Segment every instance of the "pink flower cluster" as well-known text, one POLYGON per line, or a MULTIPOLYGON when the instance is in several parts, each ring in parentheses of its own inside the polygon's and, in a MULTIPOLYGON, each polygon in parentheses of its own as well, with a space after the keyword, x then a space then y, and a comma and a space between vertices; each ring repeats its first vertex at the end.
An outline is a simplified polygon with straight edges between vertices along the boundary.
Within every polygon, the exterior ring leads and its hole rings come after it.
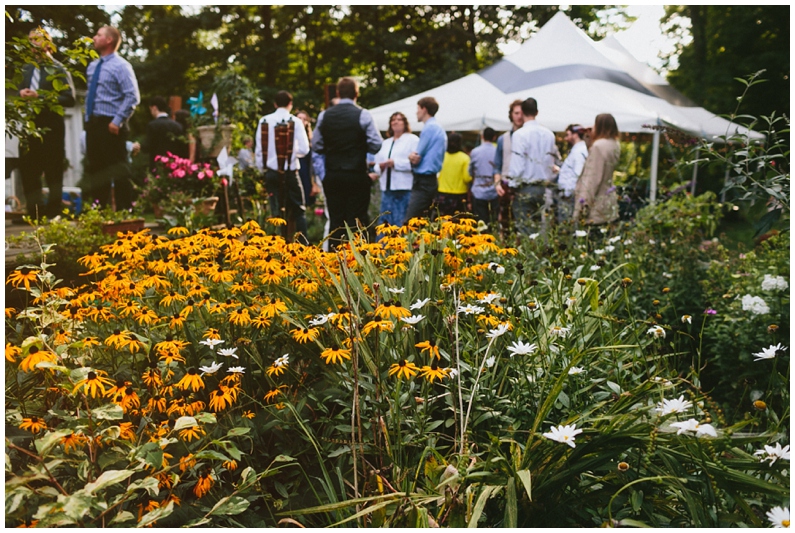
POLYGON ((181 158, 169 152, 166 156, 159 155, 155 157, 155 161, 163 163, 170 171, 169 175, 173 178, 183 178, 195 175, 198 180, 202 180, 206 178, 212 178, 215 172, 210 168, 210 164, 206 163, 201 164, 191 163, 189 159, 181 158))

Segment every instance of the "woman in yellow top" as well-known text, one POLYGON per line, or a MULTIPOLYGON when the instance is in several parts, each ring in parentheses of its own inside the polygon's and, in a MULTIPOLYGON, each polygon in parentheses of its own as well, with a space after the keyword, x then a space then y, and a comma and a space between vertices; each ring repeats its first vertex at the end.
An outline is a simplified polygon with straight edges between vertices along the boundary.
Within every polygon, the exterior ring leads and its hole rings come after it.
POLYGON ((462 135, 455 133, 448 134, 447 150, 444 157, 443 164, 438 179, 438 195, 436 200, 440 215, 452 215, 467 212, 467 195, 472 178, 468 170, 470 158, 462 149, 462 135))

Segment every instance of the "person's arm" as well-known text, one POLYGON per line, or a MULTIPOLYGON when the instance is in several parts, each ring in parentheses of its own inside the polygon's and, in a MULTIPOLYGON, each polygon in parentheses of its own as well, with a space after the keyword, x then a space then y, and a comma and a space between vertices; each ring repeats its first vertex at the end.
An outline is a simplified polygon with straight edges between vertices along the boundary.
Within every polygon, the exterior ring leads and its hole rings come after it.
POLYGON ((373 118, 369 111, 363 109, 360 115, 360 125, 366 134, 367 140, 368 153, 373 154, 377 153, 380 149, 383 143, 383 140, 376 126, 373 118))
POLYGON ((294 118, 295 128, 294 132, 295 144, 296 144, 295 157, 303 157, 309 153, 310 149, 309 141, 302 121, 298 118, 294 118))
POLYGON ((112 122, 117 128, 126 120, 131 117, 136 107, 140 102, 140 95, 137 80, 131 65, 124 63, 117 80, 121 89, 124 98, 120 107, 115 116, 113 117, 112 122))
POLYGON ((408 156, 418 148, 419 138, 415 135, 407 133, 400 138, 406 140, 400 142, 393 151, 392 158, 394 162, 394 170, 401 172, 412 172, 412 166, 408 156))
POLYGON ((473 173, 470 169, 471 165, 471 158, 465 154, 465 161, 461 168, 462 176, 464 183, 468 184, 473 181, 473 173))
MULTIPOLYGON (((322 183, 325 177, 325 158, 323 154, 313 153, 312 163, 316 178, 322 183)), ((313 140, 315 138, 313 133, 313 140)))
POLYGON ((315 153, 322 154, 324 153, 324 147, 323 136, 321 130, 321 125, 323 121, 324 115, 325 112, 321 112, 318 117, 316 127, 313 132, 312 141, 312 148, 315 153))
POLYGON ((191 163, 196 162, 196 140, 193 135, 189 133, 188 136, 188 144, 189 154, 188 158, 191 163))
POLYGON ((604 166, 603 156, 596 146, 593 146, 584 165, 583 171, 577 182, 574 193, 575 205, 575 214, 578 218, 581 211, 592 204, 602 178, 601 174, 604 166))

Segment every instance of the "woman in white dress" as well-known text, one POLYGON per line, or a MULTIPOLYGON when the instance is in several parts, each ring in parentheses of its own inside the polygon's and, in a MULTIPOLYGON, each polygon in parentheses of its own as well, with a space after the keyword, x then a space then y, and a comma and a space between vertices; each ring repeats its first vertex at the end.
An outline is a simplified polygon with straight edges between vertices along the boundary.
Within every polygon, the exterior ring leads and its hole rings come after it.
POLYGON ((375 163, 374 172, 369 175, 374 181, 379 179, 382 193, 382 197, 380 210, 382 222, 397 226, 402 225, 408 205, 413 182, 411 166, 408 156, 416 149, 419 142, 419 137, 411 133, 407 118, 403 113, 395 112, 390 118, 387 134, 388 138, 384 141, 380 150, 375 156, 375 163))

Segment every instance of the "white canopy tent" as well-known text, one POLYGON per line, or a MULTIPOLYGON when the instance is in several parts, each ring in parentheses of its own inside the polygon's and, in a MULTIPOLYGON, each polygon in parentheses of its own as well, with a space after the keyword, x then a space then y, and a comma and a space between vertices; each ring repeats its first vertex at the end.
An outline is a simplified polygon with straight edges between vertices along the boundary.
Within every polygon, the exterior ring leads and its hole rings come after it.
MULTIPOLYGON (((660 97, 665 91, 676 92, 649 68, 638 62, 616 42, 600 45, 592 40, 563 13, 559 11, 554 17, 516 51, 489 67, 438 87, 370 110, 377 124, 384 128, 393 113, 399 111, 408 116, 413 131, 422 129, 415 116, 416 103, 422 96, 433 96, 441 105, 436 117, 445 130, 478 131, 488 126, 501 131, 509 129, 508 111, 511 101, 534 97, 538 102, 538 122, 555 131, 563 131, 571 123, 590 125, 597 114, 612 113, 621 131, 651 133, 649 126, 668 125, 697 136, 716 131, 721 120, 705 110, 695 107, 684 107, 674 98, 660 97)), ((651 175, 651 202, 655 200, 659 138, 659 130, 654 130, 654 145, 651 175)))

